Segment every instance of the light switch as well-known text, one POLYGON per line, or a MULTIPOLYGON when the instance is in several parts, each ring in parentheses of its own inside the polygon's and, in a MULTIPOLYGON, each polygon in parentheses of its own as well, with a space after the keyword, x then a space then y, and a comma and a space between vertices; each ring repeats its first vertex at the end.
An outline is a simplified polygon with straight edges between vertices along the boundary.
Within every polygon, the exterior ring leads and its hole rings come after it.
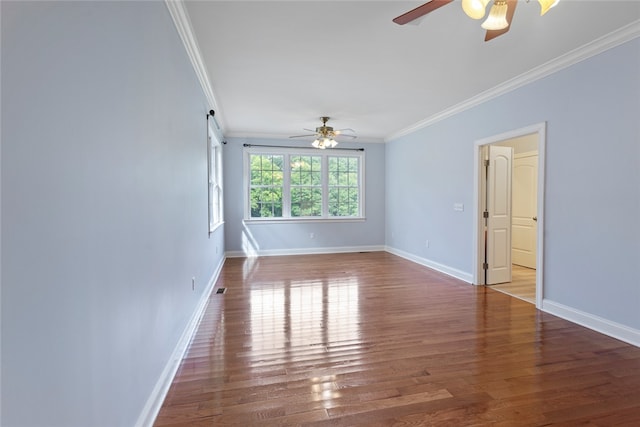
POLYGON ((454 210, 457 211, 464 211, 464 204, 462 203, 454 203, 454 210))

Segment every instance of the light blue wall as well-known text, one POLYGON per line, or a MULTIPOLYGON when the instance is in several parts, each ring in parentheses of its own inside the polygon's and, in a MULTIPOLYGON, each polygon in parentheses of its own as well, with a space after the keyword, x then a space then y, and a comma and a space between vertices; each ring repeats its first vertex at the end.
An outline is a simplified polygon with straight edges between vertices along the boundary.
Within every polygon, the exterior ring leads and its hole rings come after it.
POLYGON ((545 299, 640 330, 640 288, 635 270, 640 263, 640 40, 632 41, 525 87, 387 144, 342 144, 366 147, 366 222, 351 223, 309 223, 242 226, 242 142, 284 144, 291 141, 230 139, 224 148, 226 225, 210 238, 207 234, 205 115, 209 109, 164 3, 158 2, 2 2, 1 291, 2 426, 133 426, 225 251, 242 251, 242 234, 248 229, 262 251, 311 251, 385 245, 471 274, 472 249, 473 141, 540 122, 548 122, 545 251, 545 299), (464 212, 453 211, 453 203, 465 203, 464 212), (196 290, 191 292, 191 277, 196 276, 196 290))
POLYGON ((134 426, 218 264, 224 251, 223 229, 209 239, 207 229, 206 101, 164 2, 2 2, 2 194, 2 308, 2 426, 80 426, 134 426), (191 290, 191 277, 196 276, 196 291, 191 290))
POLYGON ((476 125, 462 126, 454 121, 441 121, 433 126, 386 145, 386 219, 386 239, 388 246, 457 270, 471 272, 472 229, 473 167, 472 134, 476 125), (454 203, 464 203, 464 211, 453 211, 454 203), (425 245, 429 239, 429 248, 425 245))
POLYGON ((382 249, 384 242, 384 203, 385 199, 384 180, 385 169, 384 156, 385 149, 383 144, 340 143, 341 148, 356 148, 365 147, 365 165, 366 169, 365 196, 366 221, 358 222, 315 222, 276 224, 244 224, 243 216, 243 144, 295 146, 308 145, 309 141, 272 140, 263 139, 228 138, 224 150, 225 222, 227 251, 233 254, 246 251, 244 242, 249 240, 254 249, 263 254, 302 253, 347 250, 355 248, 377 246, 382 249), (315 238, 310 238, 310 233, 314 233, 315 238))
POLYGON ((637 270, 640 260, 640 77, 640 39, 635 39, 561 71, 387 144, 386 155, 386 242, 391 247, 472 274, 473 194, 473 161, 474 141, 542 122, 547 121, 546 166, 544 296, 546 300, 640 331, 640 281, 637 270), (454 202, 465 203, 465 212, 454 212, 454 202), (429 248, 425 247, 425 238, 430 240, 429 248))

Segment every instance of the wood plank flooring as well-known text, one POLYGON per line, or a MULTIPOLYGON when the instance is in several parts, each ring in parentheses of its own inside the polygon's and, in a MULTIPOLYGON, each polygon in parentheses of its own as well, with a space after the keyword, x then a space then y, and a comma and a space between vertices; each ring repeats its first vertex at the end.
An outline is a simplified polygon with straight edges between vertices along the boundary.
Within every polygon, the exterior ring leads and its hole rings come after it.
POLYGON ((499 291, 531 303, 535 305, 536 281, 536 270, 520 266, 514 264, 512 267, 512 281, 508 283, 490 285, 493 290, 499 291))
POLYGON ((385 252, 347 254, 227 259, 216 287, 227 287, 226 294, 212 294, 205 314, 157 418, 155 426, 293 426, 532 426, 555 425, 613 426, 640 426, 640 349, 537 310, 533 305, 485 287, 469 285, 385 252))

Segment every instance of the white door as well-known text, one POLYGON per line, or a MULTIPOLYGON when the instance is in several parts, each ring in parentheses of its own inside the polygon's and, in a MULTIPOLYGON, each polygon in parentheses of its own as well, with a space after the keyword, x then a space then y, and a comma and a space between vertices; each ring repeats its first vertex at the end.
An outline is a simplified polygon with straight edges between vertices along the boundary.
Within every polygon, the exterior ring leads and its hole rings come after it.
POLYGON ((530 268, 536 269, 537 217, 537 186, 538 156, 536 152, 516 154, 513 161, 512 202, 512 263, 530 268))
POLYGON ((489 163, 487 171, 487 200, 486 249, 486 261, 487 265, 486 276, 486 285, 507 282, 511 282, 511 191, 513 151, 512 147, 489 146, 489 163))

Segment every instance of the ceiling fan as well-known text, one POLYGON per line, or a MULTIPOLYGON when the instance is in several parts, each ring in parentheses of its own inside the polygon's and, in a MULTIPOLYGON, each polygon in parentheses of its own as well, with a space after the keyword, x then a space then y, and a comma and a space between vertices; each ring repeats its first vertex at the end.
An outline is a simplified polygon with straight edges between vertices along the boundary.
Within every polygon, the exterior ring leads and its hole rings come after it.
POLYGON ((312 133, 292 136, 288 138, 298 138, 314 136, 316 139, 312 142, 312 146, 320 149, 333 148, 339 143, 334 139, 337 137, 341 137, 356 138, 355 131, 349 128, 334 130, 333 127, 325 125, 331 117, 326 116, 320 117, 323 126, 316 127, 315 130, 305 128, 305 130, 312 133), (352 133, 343 133, 346 131, 352 133))
MULTIPOLYGON (((486 29, 485 42, 493 39, 509 31, 518 0, 494 0, 488 18, 481 24, 482 28, 486 29)), ((443 6, 452 2, 454 0, 432 0, 393 19, 393 22, 402 25, 409 23, 443 6)), ((465 13, 472 19, 480 19, 484 17, 487 5, 493 0, 462 0, 462 7, 465 13)), ((538 0, 541 6, 541 15, 543 15, 551 8, 557 4, 560 0, 538 0)))

